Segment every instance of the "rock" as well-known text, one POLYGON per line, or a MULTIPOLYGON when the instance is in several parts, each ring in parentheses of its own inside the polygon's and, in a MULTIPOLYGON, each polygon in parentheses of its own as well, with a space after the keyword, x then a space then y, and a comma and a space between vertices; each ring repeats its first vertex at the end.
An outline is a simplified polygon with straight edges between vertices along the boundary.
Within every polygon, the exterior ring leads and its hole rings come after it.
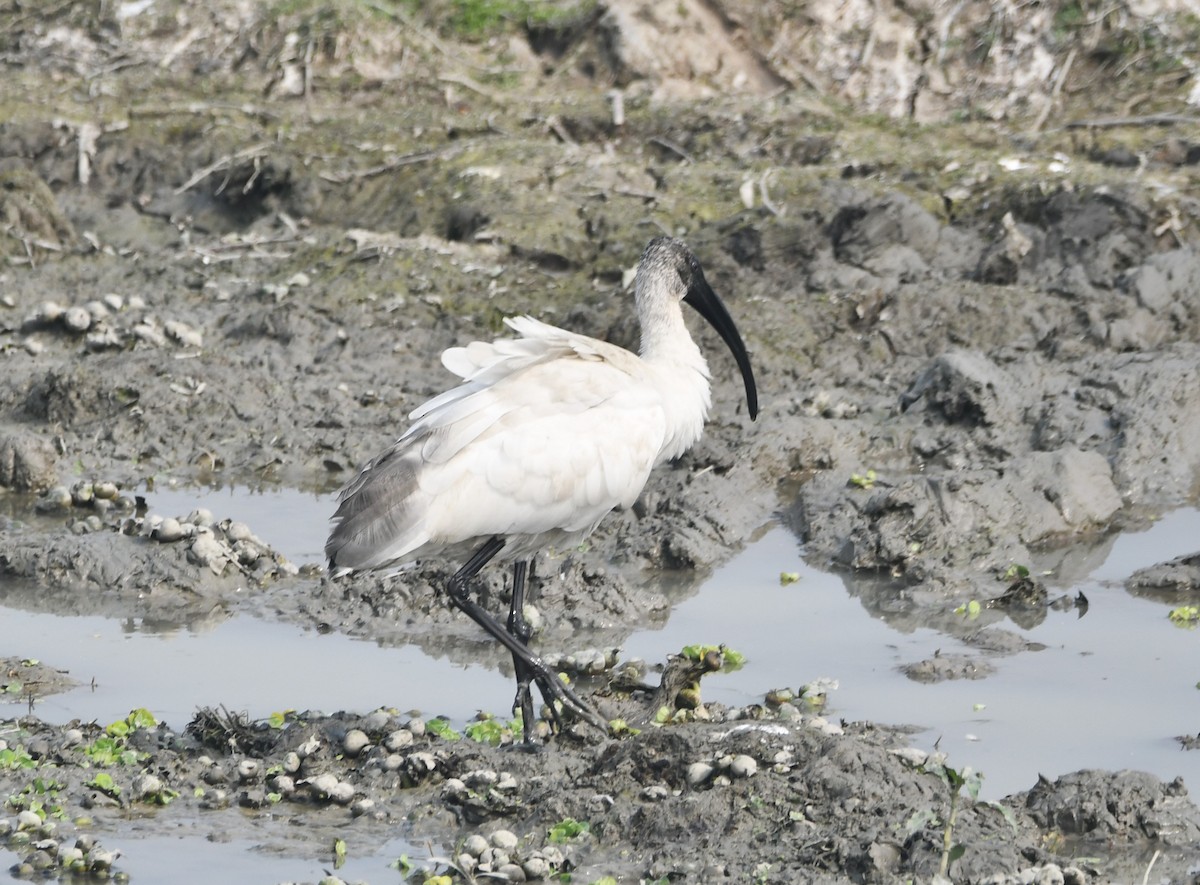
POLYGON ((0 486, 19 491, 40 491, 48 488, 54 483, 56 476, 55 468, 56 454, 53 446, 48 440, 36 435, 17 430, 9 430, 0 434, 0 486))
POLYGON ((75 306, 67 309, 63 314, 61 321, 63 325, 68 331, 79 334, 86 332, 92 326, 92 318, 88 311, 82 307, 75 306))
POLYGON ((751 756, 744 754, 739 754, 734 757, 731 762, 729 768, 730 775, 740 778, 749 778, 756 774, 757 770, 757 761, 751 756))
POLYGON ((498 829, 491 834, 490 839, 491 845, 496 848, 511 854, 518 847, 519 843, 518 837, 510 831, 505 829, 498 829))
POLYGON ((526 881, 526 875, 523 867, 510 862, 502 864, 497 868, 497 873, 509 882, 516 882, 520 883, 526 881))
POLYGON ((342 743, 343 750, 348 756, 353 757, 357 756, 370 745, 370 740, 366 733, 359 729, 350 729, 343 738, 342 743))
POLYGON ((399 729, 392 732, 385 738, 384 743, 385 748, 394 752, 407 748, 413 744, 414 737, 413 732, 407 729, 399 729))
POLYGON ((465 839, 463 843, 463 850, 478 859, 488 847, 488 840, 480 834, 472 834, 465 839))
POLYGON ((694 787, 702 785, 708 781, 712 776, 715 769, 711 764, 703 762, 695 762, 688 766, 686 774, 686 780, 689 785, 694 787))

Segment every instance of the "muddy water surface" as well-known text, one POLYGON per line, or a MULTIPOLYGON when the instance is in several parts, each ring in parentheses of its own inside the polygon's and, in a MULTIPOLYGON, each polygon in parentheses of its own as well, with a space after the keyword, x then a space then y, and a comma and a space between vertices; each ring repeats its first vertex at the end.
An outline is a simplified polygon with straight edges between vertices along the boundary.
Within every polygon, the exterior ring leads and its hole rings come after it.
MULTIPOLYGON (((1168 622, 1168 605, 1130 595, 1122 583, 1136 569, 1189 552, 1200 531, 1200 510, 1176 510, 1147 530, 1116 535, 1057 556, 1062 576, 1047 575, 1052 596, 1086 594, 1087 612, 1048 610, 1023 628, 987 606, 977 619, 897 603, 879 604, 868 583, 813 568, 790 531, 772 524, 675 607, 664 628, 632 632, 622 655, 656 661, 687 643, 723 643, 747 655, 743 669, 706 679, 703 697, 732 707, 759 702, 767 688, 798 688, 816 679, 833 680, 826 711, 829 718, 912 725, 914 746, 947 751, 953 763, 985 772, 984 796, 997 798, 1029 787, 1040 773, 1052 777, 1083 767, 1145 769, 1166 780, 1189 772, 1174 736, 1196 730, 1195 635, 1168 622), (908 678, 905 667, 945 655, 964 657, 966 677, 928 683, 908 678), (980 651, 979 630, 1015 634, 1020 651, 1002 654, 980 651)), ((177 729, 186 725, 198 707, 223 705, 261 719, 281 709, 363 712, 396 704, 463 724, 479 710, 502 711, 511 693, 511 679, 486 663, 432 656, 414 645, 392 646, 215 609, 210 617, 179 623, 73 615, 69 612, 6 609, 0 623, 0 645, 24 656, 49 659, 82 684, 72 691, 38 700, 36 713, 46 721, 113 721, 135 707, 145 707, 177 729)), ((152 494, 153 508, 170 515, 200 507, 241 514, 264 539, 297 564, 319 563, 332 496, 286 489, 159 489, 152 494)))

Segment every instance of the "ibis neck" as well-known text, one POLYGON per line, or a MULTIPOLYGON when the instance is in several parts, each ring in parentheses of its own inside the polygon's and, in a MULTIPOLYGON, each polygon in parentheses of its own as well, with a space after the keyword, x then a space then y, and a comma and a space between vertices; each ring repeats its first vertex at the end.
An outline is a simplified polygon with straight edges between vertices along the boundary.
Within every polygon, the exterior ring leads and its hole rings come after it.
POLYGON ((643 313, 640 353, 643 362, 655 370, 665 412, 667 416, 667 434, 659 455, 659 462, 676 457, 692 446, 699 439, 710 405, 709 371, 706 361, 687 330, 678 301, 673 301, 650 317, 643 313))

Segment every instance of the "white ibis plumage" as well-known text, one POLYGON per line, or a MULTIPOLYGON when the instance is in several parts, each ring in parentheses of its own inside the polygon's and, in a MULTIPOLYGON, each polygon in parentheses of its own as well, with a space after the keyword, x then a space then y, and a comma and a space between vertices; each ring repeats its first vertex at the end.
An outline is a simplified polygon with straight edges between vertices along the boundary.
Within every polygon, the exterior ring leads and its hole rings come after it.
POLYGON ((504 320, 519 337, 450 348, 442 356, 443 365, 463 381, 412 411, 410 428, 343 487, 325 550, 333 576, 368 569, 395 569, 407 562, 436 555, 467 561, 448 581, 448 599, 512 653, 519 687, 513 709, 522 711, 527 742, 533 718, 529 684, 536 684, 557 722, 556 701, 603 730, 607 724, 527 648, 531 632, 522 615, 528 561, 545 547, 569 548, 590 534, 609 511, 633 505, 654 466, 683 453, 700 438, 710 404, 709 370, 684 321, 681 302, 692 306, 715 328, 731 351, 743 376, 750 418, 758 411, 756 385, 745 346, 727 309, 709 285, 694 254, 678 239, 658 236, 646 246, 635 276, 635 302, 641 330, 640 354, 524 316, 504 320), (469 581, 496 556, 514 562, 512 601, 505 627, 469 596, 469 581))

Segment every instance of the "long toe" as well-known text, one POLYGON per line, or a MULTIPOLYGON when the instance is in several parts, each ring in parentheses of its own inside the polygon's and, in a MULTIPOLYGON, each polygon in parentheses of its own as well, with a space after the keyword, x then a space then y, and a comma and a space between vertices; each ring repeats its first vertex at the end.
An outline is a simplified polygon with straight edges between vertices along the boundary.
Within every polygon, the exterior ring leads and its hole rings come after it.
POLYGON ((536 682, 545 702, 550 709, 557 726, 561 730, 562 724, 556 700, 564 710, 569 710, 577 717, 600 730, 607 735, 610 731, 608 721, 589 705, 579 698, 573 690, 553 674, 546 674, 537 676, 536 682))

